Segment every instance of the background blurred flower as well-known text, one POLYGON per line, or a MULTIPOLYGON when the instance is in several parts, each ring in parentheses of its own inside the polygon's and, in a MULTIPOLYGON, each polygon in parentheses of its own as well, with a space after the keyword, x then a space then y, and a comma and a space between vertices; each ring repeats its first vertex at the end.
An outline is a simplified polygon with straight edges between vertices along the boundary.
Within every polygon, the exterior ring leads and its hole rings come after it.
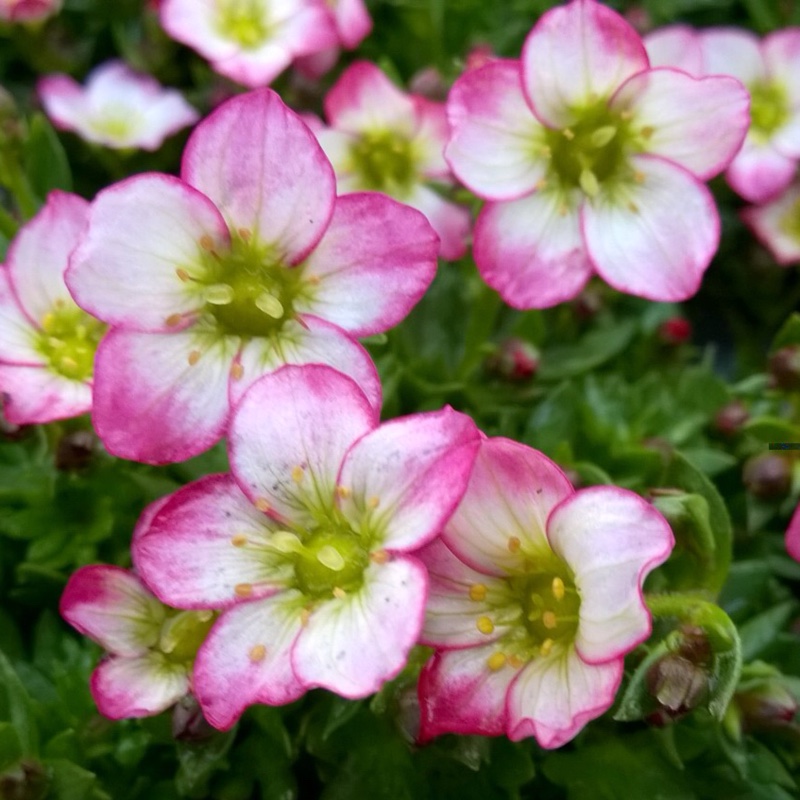
POLYGON ((15 22, 33 22, 45 19, 59 12, 64 0, 0 0, 0 20, 15 22))

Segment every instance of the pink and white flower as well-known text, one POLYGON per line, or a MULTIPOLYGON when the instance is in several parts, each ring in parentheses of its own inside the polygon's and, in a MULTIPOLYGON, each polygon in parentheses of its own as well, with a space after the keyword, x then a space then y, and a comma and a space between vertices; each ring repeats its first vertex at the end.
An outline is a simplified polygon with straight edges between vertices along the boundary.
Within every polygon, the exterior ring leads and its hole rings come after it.
POLYGON ((207 59, 218 73, 251 88, 263 86, 271 82, 296 58, 313 54, 335 46, 340 42, 335 19, 324 0, 163 0, 159 8, 161 23, 167 33, 178 41, 191 47, 207 59))
POLYGON ((59 12, 64 0, 0 0, 0 20, 5 21, 27 23, 41 21, 59 12))
POLYGON ((643 41, 651 67, 670 67, 680 69, 696 77, 706 74, 703 67, 704 59, 702 49, 700 32, 688 25, 682 24, 674 24, 657 28, 644 36, 643 41))
POLYGON ((157 150, 166 138, 184 127, 192 125, 200 118, 198 112, 186 102, 178 91, 164 88, 150 76, 136 72, 121 61, 109 61, 94 69, 88 76, 84 87, 67 75, 55 74, 43 77, 38 83, 38 92, 47 115, 58 128, 74 132, 86 141, 116 149, 137 148, 148 150, 157 150))
POLYGON ((94 565, 80 568, 70 578, 60 600, 60 612, 66 621, 105 649, 108 653, 93 673, 89 687, 100 712, 111 719, 151 716, 165 710, 191 691, 191 672, 195 655, 215 617, 213 611, 179 611, 167 607, 157 600, 133 572, 109 565, 94 565))
POLYGON ((419 689, 422 712, 421 740, 447 732, 507 736, 515 741, 533 735, 542 747, 553 748, 568 742, 590 720, 605 712, 612 704, 622 676, 624 655, 650 635, 651 618, 642 596, 642 582, 649 571, 666 560, 675 542, 669 525, 651 505, 627 490, 603 486, 575 491, 559 468, 539 452, 507 439, 483 439, 465 497, 441 535, 419 555, 429 570, 431 582, 422 642, 438 649, 421 674, 419 689))
POLYGON ((193 688, 208 722, 222 730, 231 726, 246 707, 254 703, 278 705, 294 701, 311 687, 323 687, 350 699, 367 696, 401 671, 422 627, 427 587, 426 571, 412 553, 437 535, 464 493, 480 435, 470 419, 449 408, 394 420, 379 426, 376 410, 352 380, 324 365, 287 366, 257 381, 235 410, 228 442, 232 474, 212 475, 191 484, 167 498, 133 545, 134 563, 161 601, 181 609, 224 609, 198 653, 193 688))
POLYGON ((4 402, 4 413, 9 422, 17 425, 41 423, 82 415, 91 409, 93 360, 104 326, 79 308, 72 299, 64 281, 68 260, 88 217, 88 203, 78 196, 55 190, 50 194, 44 207, 21 228, 9 247, 5 264, 0 269, 0 389, 4 402))
POLYGON ((378 67, 368 62, 360 61, 353 64, 344 72, 325 98, 325 113, 330 127, 317 131, 317 137, 335 169, 339 193, 367 190, 380 191, 424 212, 441 239, 440 254, 445 259, 459 258, 466 250, 465 240, 470 228, 470 215, 467 209, 444 199, 433 187, 437 182, 443 187, 452 186, 452 176, 443 155, 448 133, 444 105, 419 96, 406 94, 396 87, 378 67))
POLYGON ((800 262, 800 183, 794 182, 777 197, 759 206, 752 206, 742 210, 741 215, 744 221, 764 246, 769 249, 778 264, 787 265, 800 262))
POLYGON ((154 173, 137 175, 102 191, 92 204, 87 228, 66 278, 77 303, 112 326, 97 351, 93 423, 104 444, 114 455, 157 464, 182 460, 205 450, 225 433, 230 408, 257 377, 286 363, 327 363, 355 378, 376 408, 380 406, 380 383, 372 360, 354 337, 382 332, 403 319, 431 283, 436 267, 437 237, 421 213, 376 193, 359 193, 336 199, 334 173, 310 130, 272 91, 265 89, 228 100, 196 128, 185 150, 180 178, 154 173))
POLYGON ((521 61, 498 61, 461 75, 451 91, 447 108, 453 133, 445 155, 458 178, 487 202, 475 226, 474 256, 482 276, 512 307, 545 308, 575 297, 594 271, 617 290, 658 301, 679 301, 694 295, 719 242, 719 217, 712 197, 703 182, 725 169, 742 142, 748 125, 748 95, 739 82, 729 77, 694 78, 676 69, 651 69, 640 37, 620 15, 592 0, 577 0, 544 13, 526 39, 521 61))

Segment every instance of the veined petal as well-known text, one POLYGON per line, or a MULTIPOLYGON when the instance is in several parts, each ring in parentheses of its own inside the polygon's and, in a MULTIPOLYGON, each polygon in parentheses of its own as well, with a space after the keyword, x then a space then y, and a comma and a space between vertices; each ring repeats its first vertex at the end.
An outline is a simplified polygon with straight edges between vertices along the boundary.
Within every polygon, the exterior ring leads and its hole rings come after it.
POLYGON ((794 234, 793 223, 800 218, 800 185, 793 185, 772 201, 760 206, 755 206, 744 209, 741 213, 742 218, 759 239, 771 252, 777 263, 784 265, 800 262, 800 231, 794 234))
POLYGON ((378 130, 388 130, 409 138, 415 133, 416 119, 414 103, 412 99, 392 83, 382 70, 373 63, 365 61, 356 61, 345 70, 326 96, 324 103, 325 115, 330 125, 337 129, 356 134, 378 130))
POLYGON ((747 86, 762 81, 767 77, 759 39, 753 32, 744 29, 728 27, 700 29, 698 35, 702 51, 704 75, 729 75, 738 79, 747 86))
POLYGON ((797 160, 782 154, 769 143, 757 143, 749 136, 726 172, 725 177, 730 186, 743 198, 754 203, 763 203, 773 198, 789 186, 795 175, 797 168, 797 160))
POLYGON ((207 476, 180 489, 157 512, 145 530, 139 532, 132 546, 136 565, 148 585, 164 603, 177 608, 196 609, 219 609, 240 601, 273 595, 284 587, 293 574, 292 566, 285 554, 270 546, 270 537, 281 525, 255 508, 238 487, 232 477, 228 474, 207 476))
POLYGON ((362 192, 338 198, 331 224, 319 244, 303 266, 305 279, 319 280, 310 299, 295 303, 298 313, 309 313, 333 323, 353 335, 362 336, 385 331, 403 320, 428 288, 435 274, 437 262, 438 238, 425 217, 418 211, 376 192, 362 192))
POLYGON ((475 260, 481 275, 488 285, 498 291, 506 303, 518 309, 546 308, 576 297, 593 273, 582 239, 577 211, 570 209, 559 192, 541 191, 511 202, 488 203, 482 210, 475 225, 473 250, 475 260))
POLYGON ((574 123, 577 110, 609 97, 628 77, 648 68, 649 64, 643 43, 634 29, 615 11, 592 0, 574 0, 568 4, 551 9, 542 15, 526 39, 522 52, 522 80, 525 92, 539 120, 551 127, 560 128, 574 123))
POLYGON ((471 225, 471 214, 468 208, 449 201, 427 186, 419 184, 412 191, 410 195, 405 198, 404 202, 422 212, 440 238, 439 255, 446 260, 455 260, 460 258, 466 253, 468 237, 471 225))
POLYGON ((157 714, 167 709, 189 692, 189 677, 187 665, 170 662, 162 653, 152 652, 135 657, 114 656, 102 662, 93 673, 90 684, 91 691, 96 704, 102 714, 111 719, 138 718, 157 714))
POLYGON ((446 407, 440 411, 416 414, 389 421, 360 438, 346 454, 339 478, 341 511, 354 528, 369 533, 387 550, 406 551, 418 548, 434 537, 454 511, 465 491, 479 442, 479 431, 468 416, 446 407))
POLYGON ((277 94, 267 88, 234 97, 222 105, 196 127, 183 153, 182 178, 211 198, 222 212, 232 229, 246 229, 258 240, 274 247, 276 257, 294 265, 312 250, 326 230, 334 209, 336 189, 333 171, 313 134, 297 115, 285 106, 277 94))
POLYGON ((148 463, 161 464, 185 460, 206 450, 224 434, 228 416, 228 377, 239 340, 231 337, 223 338, 192 329, 168 334, 131 332, 115 327, 109 331, 99 345, 95 361, 93 423, 106 448, 115 456, 148 463))
POLYGON ((33 320, 25 314, 11 285, 7 267, 0 265, 0 362, 17 365, 42 366, 46 363, 43 354, 35 347, 40 330, 33 320))
POLYGON ((298 639, 292 654, 292 664, 296 675, 309 688, 320 686, 350 699, 365 697, 377 691, 383 683, 395 677, 405 665, 409 651, 416 642, 422 625, 427 589, 426 569, 415 559, 401 556, 381 565, 371 564, 364 573, 364 584, 360 589, 340 599, 334 598, 316 607, 298 639))
POLYGON ((92 407, 92 390, 90 382, 70 379, 52 371, 43 365, 35 366, 0 364, 0 392, 5 396, 3 406, 5 418, 13 424, 22 425, 37 424, 75 417, 89 412, 92 407))
POLYGON ((352 379, 327 366, 326 365, 286 366, 260 379, 247 392, 234 413, 228 436, 231 469, 240 486, 256 505, 270 509, 281 518, 304 524, 309 522, 313 511, 328 511, 333 507, 337 476, 344 456, 352 443, 377 425, 377 413, 352 379))
POLYGON ((800 561, 800 505, 798 505, 793 514, 786 532, 785 539, 785 545, 790 556, 795 560, 800 561))
POLYGON ((502 735, 506 729, 505 703, 509 685, 517 675, 517 670, 507 664, 496 670, 488 668, 489 659, 498 651, 498 645, 483 646, 435 653, 422 670, 419 683, 419 693, 421 709, 421 726, 419 740, 424 743, 437 736, 446 733, 493 736, 502 735))
POLYGON ((653 156, 636 156, 631 159, 640 181, 619 189, 612 197, 601 195, 583 205, 581 220, 587 250, 596 270, 604 280, 619 291, 662 302, 678 302, 691 297, 698 289, 704 273, 717 249, 720 230, 719 218, 713 198, 706 186, 690 173, 677 165, 653 156))
POLYGON ((623 674, 623 660, 619 659, 602 665, 591 665, 583 662, 572 647, 557 646, 549 656, 535 659, 524 667, 510 687, 507 700, 507 735, 513 741, 519 741, 533 735, 542 748, 556 748, 571 740, 589 721, 601 715, 612 705, 623 674))
POLYGON ((367 351, 354 339, 338 327, 312 316, 304 316, 302 322, 290 321, 285 323, 279 335, 272 338, 254 338, 244 343, 237 359, 239 377, 230 382, 230 407, 236 406, 245 392, 258 378, 285 365, 321 364, 330 366, 354 380, 365 394, 376 412, 380 411, 382 399, 380 379, 375 366, 367 351))
POLYGON ((720 173, 730 162, 739 150, 749 127, 749 94, 739 81, 726 76, 715 76, 696 79, 676 69, 653 69, 633 76, 620 88, 611 101, 611 109, 628 111, 632 114, 634 127, 653 131, 646 140, 647 152, 677 163, 705 181, 720 173))
POLYGON ((654 507, 632 492, 614 487, 599 486, 581 490, 568 498, 553 510, 547 525, 547 534, 554 551, 570 565, 581 598, 580 617, 575 643, 580 658, 594 665, 619 658, 649 636, 651 628, 650 615, 642 595, 642 583, 649 572, 667 559, 675 543, 670 526, 654 507))
POLYGON ((472 569, 455 556, 441 539, 436 539, 416 554, 428 570, 430 581, 424 626, 420 638, 421 643, 439 648, 454 648, 475 647, 496 641, 508 632, 513 624, 518 623, 518 617, 505 619, 501 612, 514 602, 515 598, 510 594, 506 581, 491 577, 472 569), (486 615, 492 622, 493 629, 490 635, 479 630, 476 623, 478 618, 486 615))
POLYGON ((44 315, 52 310, 58 301, 74 307, 73 302, 64 280, 70 254, 77 244, 89 212, 88 202, 74 194, 53 190, 48 196, 45 206, 28 222, 22 228, 9 246, 6 261, 11 282, 21 306, 32 320, 40 324, 44 315))
POLYGON ((60 600, 59 610, 63 618, 81 633, 87 636, 111 653, 128 657, 144 654, 158 641, 165 610, 161 604, 132 572, 110 565, 91 565, 80 568, 70 576, 60 600))
POLYGON ((239 604, 225 611, 216 622, 199 649, 194 669, 194 692, 209 723, 221 730, 229 729, 248 706, 257 703, 281 705, 299 698, 307 689, 297 678, 292 669, 290 653, 301 630, 304 613, 302 594, 292 589, 272 597, 239 604))
POLYGON ((551 549, 546 537, 546 523, 551 510, 560 502, 574 493, 574 489, 559 467, 538 451, 508 439, 492 438, 481 441, 466 495, 442 533, 443 542, 466 564, 485 574, 501 577, 515 573, 526 556, 536 557, 549 554, 551 549))
POLYGON ((445 151, 445 156, 454 173, 464 184, 481 197, 494 200, 509 200, 531 193, 548 170, 550 164, 544 154, 544 129, 535 117, 523 94, 519 62, 497 60, 463 74, 452 87, 447 102, 447 112, 451 128, 451 139, 445 151))
POLYGON ((688 25, 680 24, 673 24, 660 27, 648 33, 644 38, 644 43, 651 67, 672 67, 680 69, 693 76, 699 76, 703 74, 703 57, 699 38, 695 29, 688 25))
POLYGON ((77 303, 102 321, 140 331, 167 331, 172 326, 167 320, 196 311, 205 303, 202 295, 192 289, 191 281, 185 281, 180 276, 184 271, 190 276, 201 269, 202 242, 207 242, 210 248, 227 249, 230 240, 227 227, 219 212, 207 197, 176 178, 166 175, 152 173, 135 176, 115 184, 99 193, 90 208, 88 226, 77 249, 71 257, 66 282, 77 303))

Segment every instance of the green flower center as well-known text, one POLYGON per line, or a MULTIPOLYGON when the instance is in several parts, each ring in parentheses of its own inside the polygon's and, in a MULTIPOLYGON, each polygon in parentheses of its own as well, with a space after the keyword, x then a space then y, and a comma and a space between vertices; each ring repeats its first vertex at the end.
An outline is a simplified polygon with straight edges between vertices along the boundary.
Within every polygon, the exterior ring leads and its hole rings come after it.
POLYGON ((92 376, 94 357, 98 343, 106 329, 105 325, 85 312, 69 301, 57 300, 52 309, 44 315, 41 321, 41 331, 38 336, 36 346, 38 351, 43 355, 52 371, 64 377, 78 381, 88 380, 92 376))
POLYGON ((322 529, 314 532, 303 542, 302 547, 296 554, 295 575, 299 589, 308 597, 319 599, 348 593, 359 589, 363 582, 363 574, 369 562, 369 553, 360 538, 349 529, 340 529, 334 530, 322 529))
POLYGON ((580 607, 580 599, 569 571, 559 562, 550 569, 514 580, 513 585, 518 594, 523 614, 523 623, 527 630, 532 647, 539 649, 548 649, 554 643, 567 639, 573 639, 578 626, 578 614, 580 607))
POLYGON ((777 83, 765 81, 753 84, 749 88, 751 99, 751 121, 750 132, 760 141, 769 140, 774 132, 784 125, 789 115, 788 99, 784 87, 777 83))
POLYGON ((158 643, 158 648, 164 655, 168 661, 178 664, 192 663, 196 657, 197 651, 205 639, 216 617, 215 613, 211 611, 176 611, 168 608, 166 618, 162 625, 161 631, 158 643))
POLYGON ((224 37, 236 42, 246 49, 252 49, 261 44, 269 36, 269 27, 264 20, 263 8, 261 0, 228 0, 219 5, 218 29, 224 37))
POLYGON ((800 198, 797 198, 786 213, 780 218, 779 226, 782 232, 800 242, 800 198))
POLYGON ((416 156, 411 142, 391 131, 375 131, 364 134, 351 145, 350 153, 353 169, 359 177, 363 190, 382 191, 388 194, 401 195, 408 191, 416 176, 416 156))

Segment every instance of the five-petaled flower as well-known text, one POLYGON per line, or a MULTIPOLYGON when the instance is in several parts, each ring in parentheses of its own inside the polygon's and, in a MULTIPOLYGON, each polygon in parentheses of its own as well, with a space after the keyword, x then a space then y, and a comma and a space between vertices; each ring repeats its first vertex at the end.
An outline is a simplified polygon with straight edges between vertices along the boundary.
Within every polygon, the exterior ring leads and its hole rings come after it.
POLYGON ((593 272, 620 291, 659 301, 681 301, 695 293, 719 241, 719 220, 714 201, 703 181, 724 170, 738 149, 748 128, 748 94, 737 80, 729 77, 694 78, 676 69, 651 69, 640 37, 620 15, 592 0, 577 0, 544 13, 527 38, 520 61, 496 61, 462 75, 451 90, 447 108, 453 132, 445 154, 457 177, 488 202, 475 225, 474 257, 483 277, 511 305, 519 308, 548 307, 575 297, 593 272))
POLYGON ((117 149, 139 148, 149 150, 158 150, 166 137, 198 121, 199 115, 176 90, 165 89, 152 77, 136 72, 121 61, 110 61, 94 69, 87 78, 85 88, 65 74, 52 74, 40 79, 37 89, 46 113, 57 127, 74 132, 86 141, 117 149))
POLYGON ((14 424, 42 423, 81 415, 91 410, 93 360, 104 326, 76 305, 66 287, 64 277, 70 254, 78 241, 88 215, 88 203, 78 196, 60 191, 52 191, 42 209, 21 228, 9 247, 5 265, 0 268, 0 391, 3 395, 5 417, 14 424))
MULTIPOLYGON (((155 598, 134 573, 111 565, 93 565, 80 568, 70 578, 60 600, 60 614, 76 629, 102 646, 108 653, 93 673, 90 686, 95 701, 101 713, 112 719, 148 716, 160 713, 190 692, 192 667, 196 653, 215 617, 213 610, 179 611, 165 606, 155 598)), ((160 505, 160 500, 145 512, 143 519, 160 505)))
POLYGON ((575 491, 562 471, 538 451, 505 439, 484 439, 481 445, 466 495, 439 539, 419 553, 430 574, 430 592, 422 641, 438 649, 421 674, 419 690, 422 712, 421 740, 447 732, 507 736, 515 741, 533 735, 542 747, 557 747, 572 739, 585 724, 611 707, 622 676, 624 655, 649 635, 652 623, 641 593, 645 574, 668 558, 674 542, 670 526, 650 504, 627 490, 601 486, 575 491))
POLYGON ((372 360, 354 337, 382 332, 403 319, 427 288, 435 273, 438 238, 422 214, 379 193, 359 193, 336 199, 334 172, 310 130, 270 89, 264 89, 228 100, 194 130, 183 156, 182 179, 155 173, 138 175, 103 190, 92 203, 88 226, 67 272, 67 282, 78 304, 113 326, 99 346, 95 365, 94 426, 110 453, 154 464, 181 460, 203 451, 224 435, 230 408, 255 378, 285 363, 328 363, 354 377, 376 407, 380 406, 380 383, 372 360))
POLYGON ((235 409, 228 441, 232 474, 209 475, 168 497, 133 543, 134 562, 148 585, 165 604, 186 609, 224 609, 197 655, 193 688, 208 721, 222 730, 232 725, 247 706, 258 702, 277 705, 295 700, 311 687, 323 687, 350 699, 367 696, 401 671, 422 627, 427 589, 427 572, 412 553, 435 537, 464 494, 480 436, 471 419, 449 408, 394 420, 379 426, 375 409, 351 379, 323 365, 285 366, 255 383, 235 409))
POLYGON ((378 67, 369 62, 358 61, 346 70, 325 98, 325 112, 330 127, 317 131, 317 135, 336 172, 338 189, 342 193, 366 190, 380 191, 424 212, 441 239, 440 252, 445 259, 459 258, 466 250, 465 240, 470 226, 470 215, 467 209, 445 200, 430 184, 452 185, 452 176, 443 155, 448 133, 444 105, 416 95, 407 95, 396 87, 378 67))
POLYGON ((338 45, 339 39, 335 18, 323 0, 204 0, 162 0, 159 9, 161 23, 168 34, 178 41, 190 46, 210 61, 212 67, 219 73, 248 87, 255 88, 268 84, 296 58, 317 53, 338 45))

